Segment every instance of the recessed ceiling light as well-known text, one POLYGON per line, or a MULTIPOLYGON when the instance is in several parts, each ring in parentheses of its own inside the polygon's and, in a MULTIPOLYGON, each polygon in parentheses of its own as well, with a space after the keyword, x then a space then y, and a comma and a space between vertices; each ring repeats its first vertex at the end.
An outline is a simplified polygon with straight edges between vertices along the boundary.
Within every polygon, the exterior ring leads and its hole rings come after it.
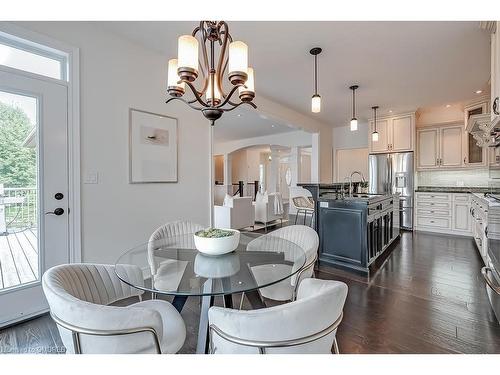
POLYGON ((481 94, 482 92, 482 90, 476 90, 475 93, 477 94, 481 94))
POLYGON ((241 117, 242 115, 241 114, 237 114, 237 117, 241 117))
POLYGON ((392 110, 390 110, 387 112, 391 113, 394 111, 392 110))
POLYGON ((446 107, 446 108, 450 108, 451 106, 451 104, 447 104, 446 107))
POLYGON ((274 124, 270 126, 273 128, 276 126, 274 124))

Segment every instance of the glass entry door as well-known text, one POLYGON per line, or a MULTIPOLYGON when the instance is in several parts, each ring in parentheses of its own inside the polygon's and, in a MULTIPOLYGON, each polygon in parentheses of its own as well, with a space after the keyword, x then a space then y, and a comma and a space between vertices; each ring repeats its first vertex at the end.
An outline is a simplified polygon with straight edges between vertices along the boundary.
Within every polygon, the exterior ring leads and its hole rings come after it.
POLYGON ((12 323, 37 314, 48 309, 41 287, 41 278, 44 271, 54 265, 69 262, 68 207, 67 94, 67 85, 0 70, 0 307, 0 326, 12 323))

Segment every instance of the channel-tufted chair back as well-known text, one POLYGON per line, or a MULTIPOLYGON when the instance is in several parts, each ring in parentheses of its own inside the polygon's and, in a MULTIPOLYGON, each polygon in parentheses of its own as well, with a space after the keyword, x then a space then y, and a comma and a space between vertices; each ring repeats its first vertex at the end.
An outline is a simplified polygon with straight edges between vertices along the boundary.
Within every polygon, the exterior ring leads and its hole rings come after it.
MULTIPOLYGON (((131 297, 141 296, 143 292, 124 283, 116 276, 115 266, 102 264, 66 264, 53 267, 45 272, 42 279, 42 286, 50 307, 51 312, 56 318, 74 326, 84 329, 105 331, 130 329, 148 326, 155 329, 160 338, 163 332, 162 318, 158 312, 152 309, 137 306, 117 307, 109 304, 131 297)), ((146 352, 153 353, 155 349, 151 335, 146 332, 142 332, 127 336, 101 337, 86 335, 81 335, 82 353, 129 353, 146 352)), ((120 274, 127 274, 129 280, 134 281, 134 285, 143 285, 143 276, 140 268, 133 265, 118 265, 120 274)), ((74 344, 70 331, 58 325, 62 340, 69 353, 74 353, 74 344)))
POLYGON ((211 352, 217 354, 258 354, 260 346, 262 353, 277 354, 327 354, 332 352, 332 347, 338 352, 335 337, 337 327, 341 320, 343 307, 347 296, 348 288, 345 283, 331 280, 307 279, 300 283, 296 301, 268 308, 244 311, 213 306, 209 311, 210 338, 211 352), (315 340, 307 339, 316 334, 320 334, 315 340), (290 340, 296 341, 292 346, 285 343, 290 340))
POLYGON ((157 248, 172 245, 173 247, 180 248, 194 249, 194 240, 193 236, 183 236, 186 235, 192 234, 205 228, 199 224, 188 221, 175 221, 164 224, 155 230, 150 237, 148 244, 148 260, 151 270, 152 275, 156 275, 159 267, 158 261, 155 258, 154 253, 157 248))

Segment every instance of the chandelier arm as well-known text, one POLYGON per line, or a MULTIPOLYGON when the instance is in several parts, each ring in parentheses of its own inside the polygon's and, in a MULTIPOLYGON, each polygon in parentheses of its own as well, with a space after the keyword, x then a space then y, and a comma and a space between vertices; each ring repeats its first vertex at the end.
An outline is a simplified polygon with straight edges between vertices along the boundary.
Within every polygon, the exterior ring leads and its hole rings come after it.
MULTIPOLYGON (((231 90, 223 102, 216 107, 216 108, 220 108, 222 107, 229 102, 230 102, 230 99, 234 93, 241 85, 235 85, 231 90)), ((234 105, 233 103, 232 105, 234 105)))
POLYGON ((195 97, 197 102, 199 103, 204 107, 209 107, 209 105, 208 105, 204 102, 203 101, 200 95, 197 91, 195 87, 193 86, 191 82, 185 81, 184 81, 186 85, 190 88, 195 97))
POLYGON ((206 48, 206 43, 207 37, 206 30, 207 29, 203 28, 201 34, 201 40, 203 56, 204 67, 207 69, 207 74, 208 72, 208 68, 209 64, 208 60, 208 56, 206 48))
POLYGON ((178 100, 183 102, 189 106, 190 108, 201 111, 204 108, 198 107, 191 105, 191 102, 188 101, 182 98, 178 97, 173 97, 169 99, 165 102, 167 104, 175 100, 178 100))
POLYGON ((196 35, 200 30, 200 26, 197 27, 193 30, 192 35, 194 37, 196 37, 196 35))
POLYGON ((218 74, 217 79, 217 83, 219 87, 219 91, 220 91, 223 98, 226 98, 226 94, 223 90, 222 83, 222 79, 223 73, 222 69, 227 48, 227 44, 229 33, 229 28, 226 22, 220 21, 218 25, 218 29, 224 28, 224 32, 220 31, 220 33, 222 36, 222 44, 216 71, 218 74))
POLYGON ((243 102, 242 100, 242 102, 235 104, 235 106, 231 108, 225 109, 221 109, 225 112, 228 112, 233 110, 237 108, 243 104, 247 104, 251 106, 255 109, 258 107, 253 103, 251 102, 243 102))

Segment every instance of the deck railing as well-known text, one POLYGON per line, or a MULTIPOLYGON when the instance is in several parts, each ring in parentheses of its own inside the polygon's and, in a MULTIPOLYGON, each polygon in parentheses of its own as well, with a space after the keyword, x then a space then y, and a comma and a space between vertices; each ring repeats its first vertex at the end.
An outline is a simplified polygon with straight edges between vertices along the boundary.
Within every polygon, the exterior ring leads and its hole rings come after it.
POLYGON ((16 228, 37 227, 37 189, 32 187, 28 188, 4 188, 4 198, 22 198, 18 203, 5 203, 5 218, 7 229, 12 228, 16 228))

